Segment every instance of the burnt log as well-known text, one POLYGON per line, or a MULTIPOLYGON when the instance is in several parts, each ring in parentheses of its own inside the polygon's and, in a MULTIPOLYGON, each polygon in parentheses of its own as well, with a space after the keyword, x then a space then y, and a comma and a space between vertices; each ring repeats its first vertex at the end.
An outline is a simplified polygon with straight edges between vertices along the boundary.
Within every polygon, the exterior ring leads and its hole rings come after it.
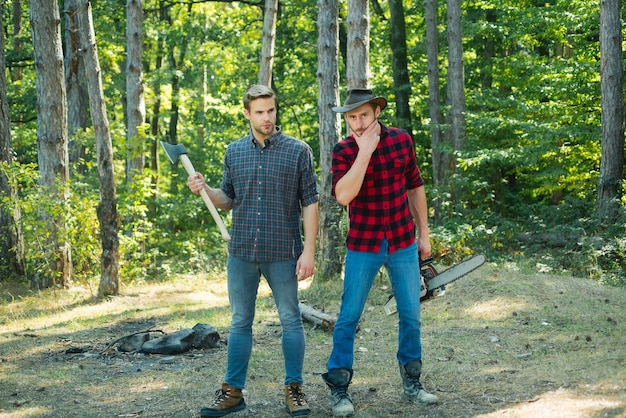
POLYGON ((190 329, 182 329, 180 331, 147 341, 142 346, 141 351, 146 353, 155 354, 164 354, 169 355, 176 354, 180 354, 190 350, 194 344, 195 332, 190 329))

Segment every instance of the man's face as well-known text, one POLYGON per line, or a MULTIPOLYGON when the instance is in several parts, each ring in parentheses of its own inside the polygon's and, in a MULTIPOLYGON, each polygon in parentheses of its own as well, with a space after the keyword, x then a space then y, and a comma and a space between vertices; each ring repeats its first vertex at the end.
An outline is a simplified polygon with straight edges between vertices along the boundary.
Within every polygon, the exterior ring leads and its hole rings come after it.
POLYGON ((376 120, 380 113, 380 107, 376 106, 374 110, 373 106, 369 103, 364 104, 364 105, 345 113, 346 120, 352 132, 357 136, 361 136, 366 129, 376 120))
POLYGON ((276 113, 276 104, 274 98, 258 98, 250 101, 250 110, 244 109, 244 116, 250 121, 250 125, 254 135, 258 139, 263 140, 275 133, 276 113))

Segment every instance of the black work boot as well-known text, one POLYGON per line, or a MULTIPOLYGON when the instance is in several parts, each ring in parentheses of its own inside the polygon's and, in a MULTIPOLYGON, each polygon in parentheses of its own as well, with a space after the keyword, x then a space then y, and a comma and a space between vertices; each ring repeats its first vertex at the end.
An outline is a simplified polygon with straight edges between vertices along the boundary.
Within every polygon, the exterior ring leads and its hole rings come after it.
POLYGON ((414 360, 405 365, 399 364, 399 368, 403 383, 403 391, 402 398, 413 403, 427 405, 436 403, 438 400, 437 396, 431 394, 425 391, 420 381, 422 364, 421 360, 414 360))
POLYGON ((331 391, 331 400, 332 412, 334 417, 346 417, 353 416, 354 412, 354 407, 350 396, 347 390, 352 378, 353 373, 352 369, 342 368, 330 370, 322 375, 324 381, 331 391))

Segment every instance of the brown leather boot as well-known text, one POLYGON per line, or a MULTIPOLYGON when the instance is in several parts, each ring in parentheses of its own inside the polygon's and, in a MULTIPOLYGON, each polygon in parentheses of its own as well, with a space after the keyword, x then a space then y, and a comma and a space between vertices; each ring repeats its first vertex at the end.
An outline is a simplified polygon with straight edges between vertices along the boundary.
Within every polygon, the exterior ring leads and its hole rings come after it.
POLYGON ((231 413, 245 409, 246 405, 241 389, 233 387, 223 382, 222 388, 216 391, 215 395, 215 399, 211 405, 211 406, 202 408, 199 415, 203 418, 208 417, 221 417, 231 413))
POLYGON ((311 411, 306 401, 302 392, 302 386, 298 383, 291 383, 285 387, 286 404, 289 411, 291 417, 308 416, 311 411))

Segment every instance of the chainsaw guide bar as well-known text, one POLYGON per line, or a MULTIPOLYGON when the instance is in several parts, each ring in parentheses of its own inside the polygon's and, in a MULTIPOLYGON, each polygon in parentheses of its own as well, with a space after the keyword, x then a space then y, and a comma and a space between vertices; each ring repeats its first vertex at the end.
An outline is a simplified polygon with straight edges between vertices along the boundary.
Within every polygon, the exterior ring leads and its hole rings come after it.
MULTIPOLYGON (((438 273, 431 264, 433 262, 429 262, 421 266, 420 275, 422 282, 422 294, 420 298, 421 303, 425 301, 442 294, 442 287, 457 280, 473 271, 485 263, 486 259, 484 255, 478 254, 451 267, 440 273, 438 273), (432 274, 427 277, 424 274, 424 265, 428 264, 430 268, 425 270, 432 274), (433 272, 437 274, 432 275, 433 272)), ((393 293, 384 305, 384 309, 387 315, 391 315, 397 312, 396 303, 393 293)))

